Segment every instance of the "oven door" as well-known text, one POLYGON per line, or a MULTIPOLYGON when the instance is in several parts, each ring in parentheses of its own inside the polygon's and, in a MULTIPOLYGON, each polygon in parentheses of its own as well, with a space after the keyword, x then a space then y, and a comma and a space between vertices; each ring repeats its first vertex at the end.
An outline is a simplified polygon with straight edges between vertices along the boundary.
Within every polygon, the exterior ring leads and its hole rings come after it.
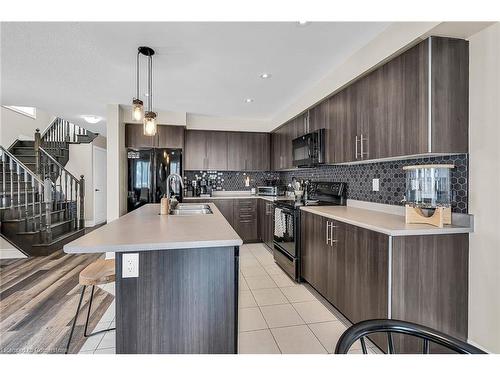
POLYGON ((286 207, 274 205, 274 245, 287 254, 290 258, 297 258, 296 239, 296 219, 294 210, 286 207))

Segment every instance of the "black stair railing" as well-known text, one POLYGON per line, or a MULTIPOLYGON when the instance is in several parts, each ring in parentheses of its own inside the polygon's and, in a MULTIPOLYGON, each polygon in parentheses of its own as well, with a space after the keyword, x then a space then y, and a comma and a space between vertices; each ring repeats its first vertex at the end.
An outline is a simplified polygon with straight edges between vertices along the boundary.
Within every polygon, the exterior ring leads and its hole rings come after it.
POLYGON ((46 224, 43 220, 43 214, 46 210, 42 205, 42 199, 45 195, 45 186, 50 184, 45 182, 7 150, 0 145, 0 157, 2 170, 1 195, 1 201, 0 208, 9 208, 12 212, 16 212, 19 219, 24 219, 26 231, 41 232, 47 229, 46 224), (31 203, 28 201, 31 194, 31 203))
POLYGON ((65 220, 71 220, 72 225, 72 229, 80 229, 84 228, 84 206, 85 186, 84 177, 82 174, 79 179, 72 174, 42 147, 38 147, 39 161, 40 165, 39 170, 40 179, 45 181, 49 180, 51 184, 50 195, 50 201, 54 210, 63 210, 65 220))

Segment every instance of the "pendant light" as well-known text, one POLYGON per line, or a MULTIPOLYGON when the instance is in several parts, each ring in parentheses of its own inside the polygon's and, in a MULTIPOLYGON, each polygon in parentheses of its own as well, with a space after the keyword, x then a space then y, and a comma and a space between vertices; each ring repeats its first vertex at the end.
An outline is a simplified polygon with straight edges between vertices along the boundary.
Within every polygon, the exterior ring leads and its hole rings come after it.
POLYGON ((134 120, 139 121, 143 120, 143 131, 145 136, 155 136, 157 131, 156 119, 157 115, 152 109, 152 67, 153 69, 152 60, 152 56, 154 55, 155 51, 149 47, 142 46, 138 48, 137 61, 137 90, 136 94, 137 96, 133 101, 133 116, 134 120), (143 101, 139 98, 139 87, 140 77, 139 73, 140 69, 140 55, 146 56, 148 60, 147 69, 147 109, 144 113, 143 101))

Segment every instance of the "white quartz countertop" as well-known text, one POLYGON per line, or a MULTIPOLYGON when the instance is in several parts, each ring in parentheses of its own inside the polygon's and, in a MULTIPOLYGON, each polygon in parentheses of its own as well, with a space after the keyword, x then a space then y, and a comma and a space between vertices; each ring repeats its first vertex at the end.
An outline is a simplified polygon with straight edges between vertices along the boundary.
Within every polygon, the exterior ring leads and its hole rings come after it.
POLYGON ((378 211, 359 208, 346 206, 311 206, 307 207, 301 207, 301 210, 350 224, 356 226, 393 236, 423 235, 469 233, 472 232, 472 228, 463 226, 453 225, 446 225, 442 228, 435 227, 427 224, 406 224, 404 216, 390 214, 378 211))
POLYGON ((171 215, 159 215, 160 209, 160 204, 147 204, 71 242, 64 246, 64 252, 69 253, 127 252, 170 249, 199 248, 241 246, 242 240, 213 203, 210 203, 213 214, 183 216, 171 215))

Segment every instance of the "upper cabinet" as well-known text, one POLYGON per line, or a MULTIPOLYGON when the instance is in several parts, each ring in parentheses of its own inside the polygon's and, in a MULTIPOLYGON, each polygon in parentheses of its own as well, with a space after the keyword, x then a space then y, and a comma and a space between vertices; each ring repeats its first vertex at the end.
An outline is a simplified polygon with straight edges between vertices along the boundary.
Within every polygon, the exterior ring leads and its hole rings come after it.
POLYGON ((227 142, 227 132, 211 131, 187 130, 185 135, 184 170, 227 170, 227 161, 228 157, 227 142))
POLYGON ((270 169, 270 135, 266 133, 238 132, 186 130, 185 149, 185 155, 184 157, 186 170, 218 170, 222 171, 226 170, 241 171, 266 171, 270 169))
POLYGON ((228 132, 228 170, 237 171, 268 171, 270 168, 270 135, 266 133, 238 132, 228 132))
POLYGON ((158 125, 157 129, 157 133, 154 137, 144 135, 143 126, 142 124, 126 124, 125 133, 125 143, 126 147, 135 148, 165 148, 184 149, 184 137, 185 127, 181 126, 158 125))
MULTIPOLYGON (((304 133, 322 128, 326 129, 325 150, 326 163, 330 164, 415 155, 446 153, 468 153, 468 42, 460 39, 437 37, 431 37, 414 46, 308 110, 309 114, 304 133)), ((273 133, 273 150, 280 150, 278 155, 273 151, 273 168, 277 170, 290 168, 284 160, 291 158, 291 150, 278 146, 279 142, 274 138, 280 138, 283 142, 287 142, 280 133, 281 128, 289 128, 295 120, 291 120, 273 133)))
POLYGON ((308 118, 307 113, 304 113, 289 121, 276 130, 271 135, 271 145, 272 161, 271 166, 273 170, 284 170, 293 168, 292 147, 292 140, 308 132, 308 118))

